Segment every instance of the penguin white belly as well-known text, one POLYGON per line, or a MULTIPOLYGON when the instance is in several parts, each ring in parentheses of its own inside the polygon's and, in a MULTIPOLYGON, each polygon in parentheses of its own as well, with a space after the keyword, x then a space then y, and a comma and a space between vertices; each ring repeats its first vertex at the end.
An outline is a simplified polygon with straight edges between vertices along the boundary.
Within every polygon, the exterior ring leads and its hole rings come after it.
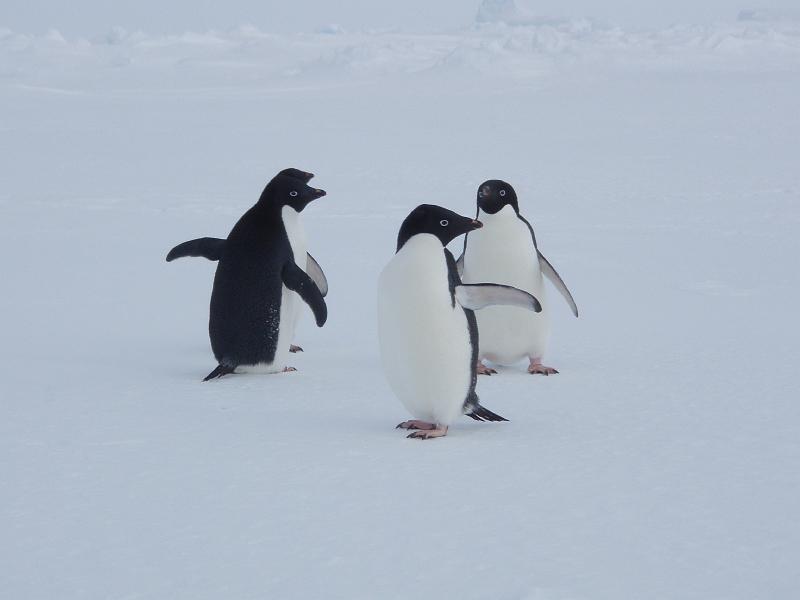
MULTIPOLYGON (((287 366, 289 358, 289 348, 294 339, 296 329, 302 310, 303 301, 297 293, 290 290, 282 283, 279 328, 277 334, 278 339, 274 360, 270 363, 261 363, 257 365, 243 366, 238 370, 242 372, 276 373, 281 371, 287 366)), ((306 271, 307 240, 304 228, 299 220, 299 213, 290 207, 284 206, 281 213, 284 226, 294 257, 295 263, 302 269, 306 271)))
POLYGON ((449 290, 447 265, 441 243, 432 234, 420 234, 410 238, 380 274, 378 293, 378 328, 381 359, 389 385, 414 418, 447 426, 463 413, 463 407, 471 382, 471 350, 467 320, 463 310, 457 302, 453 307, 449 290))
POLYGON ((506 206, 494 215, 480 211, 478 218, 484 225, 481 229, 471 232, 468 238, 462 279, 464 283, 493 283, 510 285, 531 293, 539 300, 543 311, 537 313, 511 306, 492 306, 476 312, 479 332, 479 356, 500 364, 511 365, 526 357, 540 358, 544 354, 550 331, 548 305, 537 253, 530 231, 525 223, 519 219, 511 206, 506 206))

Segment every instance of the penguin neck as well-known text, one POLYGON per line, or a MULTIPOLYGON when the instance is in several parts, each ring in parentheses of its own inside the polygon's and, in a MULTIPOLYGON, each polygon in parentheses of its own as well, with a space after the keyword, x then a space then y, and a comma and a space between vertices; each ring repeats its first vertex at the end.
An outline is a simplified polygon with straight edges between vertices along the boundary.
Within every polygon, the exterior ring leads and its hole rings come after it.
POLYGON ((494 226, 517 222, 519 218, 518 214, 510 204, 505 206, 497 212, 492 214, 479 209, 477 218, 486 226, 494 226))
POLYGON ((401 254, 408 255, 413 254, 417 255, 428 254, 432 255, 443 254, 444 247, 438 237, 432 234, 426 233, 419 233, 421 234, 410 235, 398 250, 396 254, 401 254))

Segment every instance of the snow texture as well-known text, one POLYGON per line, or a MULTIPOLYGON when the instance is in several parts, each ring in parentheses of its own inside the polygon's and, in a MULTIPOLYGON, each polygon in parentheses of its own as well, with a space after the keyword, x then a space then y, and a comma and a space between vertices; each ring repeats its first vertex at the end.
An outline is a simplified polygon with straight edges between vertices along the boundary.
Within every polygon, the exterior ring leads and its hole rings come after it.
POLYGON ((732 22, 639 30, 574 19, 529 18, 507 2, 486 2, 474 25, 441 33, 376 32, 331 25, 314 33, 271 34, 252 27, 166 35, 116 29, 102 39, 0 30, 0 249, 2 253, 0 418, 0 591, 8 599, 352 599, 426 597, 515 600, 792 600, 800 595, 800 418, 796 373, 800 199, 800 22, 749 11, 732 22), (565 279, 582 312, 576 320, 552 289, 553 336, 545 362, 562 371, 555 377, 530 377, 521 364, 479 381, 481 401, 510 423, 457 422, 441 440, 409 441, 393 425, 409 417, 389 390, 379 367, 376 333, 376 276, 392 255, 401 219, 418 203, 438 203, 470 216, 478 183, 491 177, 513 183, 543 251, 565 279), (163 260, 172 245, 199 236, 224 236, 275 172, 289 165, 317 173, 314 183, 329 193, 303 213, 310 249, 329 277, 329 322, 319 330, 305 311, 296 340, 306 351, 291 358, 296 374, 238 375, 205 384, 199 381, 214 365, 205 329, 214 264, 201 259, 163 260))

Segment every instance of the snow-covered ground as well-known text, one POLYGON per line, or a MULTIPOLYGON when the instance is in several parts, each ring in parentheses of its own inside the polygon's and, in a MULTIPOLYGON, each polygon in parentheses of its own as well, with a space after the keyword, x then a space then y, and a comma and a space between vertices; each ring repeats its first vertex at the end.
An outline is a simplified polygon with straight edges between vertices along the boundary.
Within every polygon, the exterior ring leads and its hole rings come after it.
POLYGON ((253 28, 162 36, 116 30, 101 40, 0 31, 0 250, 3 260, 0 362, 0 596, 11 599, 453 598, 519 600, 795 599, 800 593, 800 412, 796 382, 800 176, 800 22, 745 12, 737 22, 633 32, 587 20, 550 20, 492 12, 490 4, 473 27, 443 33, 349 32, 333 27, 310 34, 267 34, 253 28), (511 181, 546 253, 569 285, 582 312, 576 321, 558 299, 549 363, 562 371, 557 377, 532 377, 512 367, 478 383, 483 404, 511 419, 507 424, 459 422, 444 440, 411 441, 393 427, 407 416, 384 382, 376 355, 376 276, 393 252, 397 228, 408 210, 425 201, 472 214, 477 184, 490 177, 511 181), (329 195, 303 213, 311 249, 330 278, 329 323, 319 330, 307 315, 298 336, 297 374, 242 375, 204 384, 199 381, 214 365, 205 328, 214 265, 200 259, 163 262, 172 244, 201 235, 224 236, 274 173, 288 165, 310 170, 329 195))

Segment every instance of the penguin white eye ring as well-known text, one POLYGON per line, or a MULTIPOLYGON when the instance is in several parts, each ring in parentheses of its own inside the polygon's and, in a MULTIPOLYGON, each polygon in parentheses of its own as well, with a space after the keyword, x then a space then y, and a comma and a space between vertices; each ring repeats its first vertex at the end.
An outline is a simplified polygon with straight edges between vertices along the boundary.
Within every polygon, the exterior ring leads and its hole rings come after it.
POLYGON ((504 190, 500 190, 499 193, 500 196, 504 196, 506 195, 506 191, 504 190))
POLYGON ((449 225, 449 221, 445 219, 444 219, 440 221, 440 225, 443 227, 445 227, 449 225))
POLYGON ((293 197, 296 197, 298 194, 298 192, 296 191, 291 191, 289 195, 293 197))

